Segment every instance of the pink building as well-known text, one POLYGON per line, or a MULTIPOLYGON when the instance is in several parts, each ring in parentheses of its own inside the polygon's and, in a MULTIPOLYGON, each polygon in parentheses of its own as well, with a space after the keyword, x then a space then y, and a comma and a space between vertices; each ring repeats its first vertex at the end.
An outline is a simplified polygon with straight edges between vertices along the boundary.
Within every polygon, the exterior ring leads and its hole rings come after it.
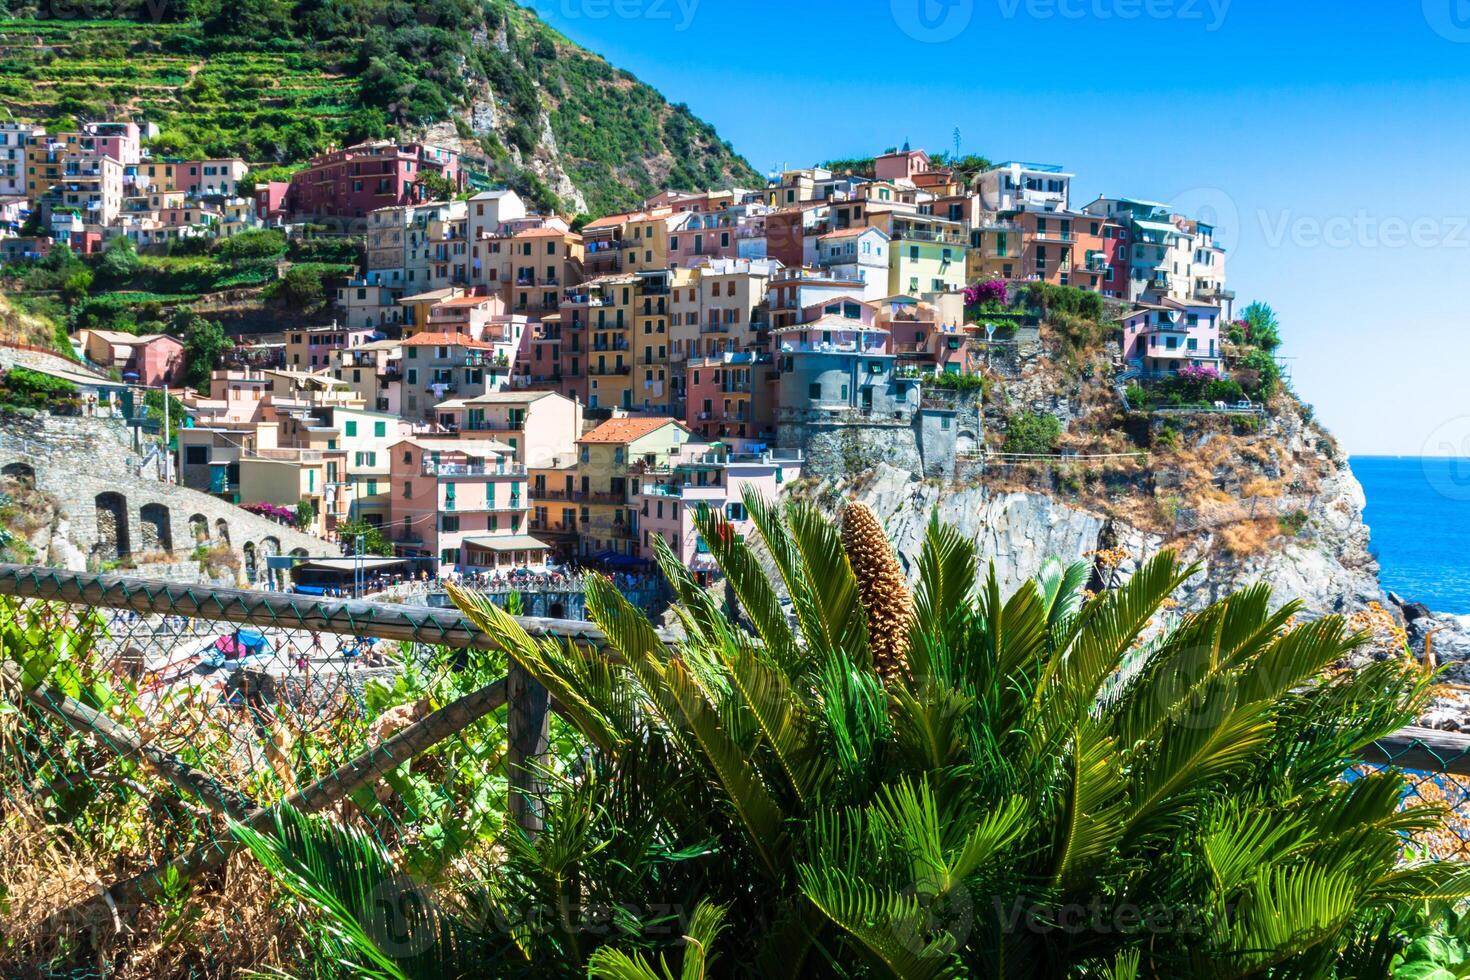
POLYGON ((763 440, 772 441, 775 437, 774 390, 774 360, 767 351, 741 351, 691 359, 685 366, 686 383, 685 420, 690 429, 707 439, 763 440))
POLYGON ((902 150, 875 157, 874 166, 874 176, 878 181, 912 180, 915 175, 930 171, 931 165, 927 153, 922 150, 912 150, 905 146, 902 150))
POLYGON ((107 156, 125 165, 138 164, 141 158, 141 130, 137 124, 130 122, 93 122, 82 125, 82 144, 99 156, 107 156))
POLYGON ((247 165, 240 158, 220 158, 218 159, 190 160, 176 163, 174 181, 176 189, 195 196, 206 195, 217 195, 230 196, 236 193, 238 183, 247 173, 247 165))
POLYGON ((738 249, 737 229, 733 221, 725 214, 687 212, 687 217, 677 219, 676 226, 670 228, 668 243, 669 265, 675 268, 695 268, 710 259, 736 257, 738 249))
POLYGON ((243 424, 267 420, 272 381, 263 372, 250 370, 217 370, 212 374, 207 398, 186 398, 186 404, 199 420, 212 424, 243 424))
POLYGON ((125 381, 133 381, 146 386, 181 386, 185 375, 185 362, 182 342, 171 336, 162 334, 146 335, 133 335, 114 331, 93 329, 85 332, 84 348, 87 358, 97 365, 118 370, 125 381))
POLYGON ((701 505, 724 514, 736 534, 751 535, 755 530, 743 504, 743 495, 749 487, 764 498, 775 500, 785 484, 800 477, 802 462, 799 450, 781 450, 752 453, 709 452, 710 446, 690 443, 682 457, 672 462, 670 473, 657 480, 648 480, 639 486, 634 497, 644 554, 652 554, 652 538, 661 536, 685 565, 707 581, 718 568, 693 523, 701 505))
POLYGON ((446 179, 458 190, 464 187, 457 154, 446 149, 419 143, 399 144, 384 140, 359 144, 313 157, 306 168, 292 175, 285 202, 286 209, 292 214, 365 218, 368 213, 384 207, 422 202, 431 199, 420 182, 427 173, 446 179))
POLYGON ((269 181, 255 185, 255 214, 260 221, 272 221, 283 220, 287 217, 286 208, 286 198, 291 184, 285 181, 269 181))
POLYGON ((492 440, 414 438, 400 441, 390 447, 390 524, 385 528, 400 554, 436 557, 442 573, 505 572, 518 568, 544 569, 549 553, 548 545, 526 534, 531 507, 525 465, 515 462, 512 447, 492 440))
POLYGON ((1220 368, 1222 363, 1219 346, 1220 312, 1218 307, 1199 303, 1184 303, 1166 298, 1159 304, 1140 303, 1123 321, 1124 337, 1123 352, 1130 367, 1146 378, 1173 375, 1185 366, 1220 368))

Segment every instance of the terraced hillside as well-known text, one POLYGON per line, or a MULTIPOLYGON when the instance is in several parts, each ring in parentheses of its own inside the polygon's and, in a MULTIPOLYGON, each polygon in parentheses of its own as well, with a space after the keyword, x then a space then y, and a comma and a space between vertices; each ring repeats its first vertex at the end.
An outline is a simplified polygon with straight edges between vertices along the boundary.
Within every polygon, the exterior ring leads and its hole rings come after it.
POLYGON ((371 0, 286 4, 273 0, 245 0, 227 5, 194 0, 157 8, 180 19, 156 22, 141 5, 134 20, 47 19, 14 4, 11 18, 0 18, 0 103, 17 117, 67 127, 77 120, 129 116, 157 123, 164 132, 152 144, 157 153, 186 155, 239 155, 256 164, 290 166, 331 145, 391 135, 424 136, 459 147, 480 182, 510 184, 549 208, 596 213, 628 206, 664 187, 749 183, 759 179, 750 166, 685 106, 669 104, 658 92, 570 41, 509 0, 437 0, 412 4, 371 0))

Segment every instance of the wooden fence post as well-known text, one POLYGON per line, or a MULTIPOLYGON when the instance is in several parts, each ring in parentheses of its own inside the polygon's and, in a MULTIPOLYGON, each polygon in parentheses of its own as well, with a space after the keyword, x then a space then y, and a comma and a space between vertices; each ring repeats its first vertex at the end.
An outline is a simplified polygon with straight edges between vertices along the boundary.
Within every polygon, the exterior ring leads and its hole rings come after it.
POLYGON ((534 836, 544 827, 544 815, 542 810, 544 791, 540 770, 545 764, 549 739, 549 692, 511 657, 506 681, 507 719, 507 743, 506 760, 509 786, 508 808, 514 820, 528 834, 534 836))

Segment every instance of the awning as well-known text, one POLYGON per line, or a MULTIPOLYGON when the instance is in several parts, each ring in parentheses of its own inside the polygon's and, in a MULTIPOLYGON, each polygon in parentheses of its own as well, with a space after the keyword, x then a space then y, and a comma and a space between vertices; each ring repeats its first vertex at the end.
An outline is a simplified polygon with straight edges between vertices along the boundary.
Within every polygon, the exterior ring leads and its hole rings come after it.
POLYGON ((612 551, 606 551, 596 556, 597 561, 610 567, 619 568, 643 568, 650 564, 648 560, 612 551))
POLYGON ((529 535, 504 535, 500 536, 483 536, 467 537, 463 539, 463 544, 469 546, 483 548, 499 552, 542 550, 547 550, 551 546, 529 535))
POLYGON ((299 562, 295 567, 300 570, 309 570, 347 572, 353 572, 359 569, 369 571, 380 570, 386 567, 410 564, 406 559, 374 556, 364 556, 360 558, 331 558, 315 559, 299 562))
POLYGON ((1170 234, 1181 234, 1180 230, 1172 224, 1163 222, 1135 219, 1135 224, 1140 228, 1144 230, 1170 234))

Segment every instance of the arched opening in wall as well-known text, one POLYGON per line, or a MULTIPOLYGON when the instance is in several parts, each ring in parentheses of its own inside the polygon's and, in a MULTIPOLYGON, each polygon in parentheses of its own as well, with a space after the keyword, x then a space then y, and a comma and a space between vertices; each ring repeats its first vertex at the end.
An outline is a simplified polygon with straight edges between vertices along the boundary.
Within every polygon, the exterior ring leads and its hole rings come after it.
POLYGON ((290 551, 290 556, 300 558, 305 558, 309 557, 308 552, 302 548, 297 548, 290 551))
POLYGON ((975 455, 978 451, 978 441, 974 433, 962 429, 957 435, 955 445, 955 453, 956 457, 975 455))
POLYGON ((229 527, 227 521, 222 518, 215 520, 215 538, 217 542, 229 545, 230 541, 229 527))
POLYGON ((279 577, 277 573, 271 569, 269 559, 279 556, 281 552, 281 544, 277 538, 270 536, 263 539, 260 543, 258 564, 260 578, 266 582, 268 588, 276 588, 279 577))
POLYGON ((159 503, 149 503, 140 508, 140 530, 142 549, 146 551, 160 551, 171 552, 173 548, 171 533, 169 508, 159 503))
POLYGON ((242 550, 244 555, 245 565, 245 571, 247 582, 252 585, 256 583, 258 577, 256 547, 252 542, 246 542, 242 550))
POLYGON ((195 545, 208 543, 210 536, 209 520, 203 515, 196 513, 189 518, 189 526, 192 540, 195 545))
POLYGON ((0 478, 4 478, 31 489, 35 488, 35 474, 32 466, 25 463, 16 462, 5 465, 0 471, 0 478))
POLYGON ((123 495, 113 492, 105 492, 95 497, 97 540, 95 552, 100 561, 114 560, 129 555, 131 551, 128 523, 127 501, 123 495))

